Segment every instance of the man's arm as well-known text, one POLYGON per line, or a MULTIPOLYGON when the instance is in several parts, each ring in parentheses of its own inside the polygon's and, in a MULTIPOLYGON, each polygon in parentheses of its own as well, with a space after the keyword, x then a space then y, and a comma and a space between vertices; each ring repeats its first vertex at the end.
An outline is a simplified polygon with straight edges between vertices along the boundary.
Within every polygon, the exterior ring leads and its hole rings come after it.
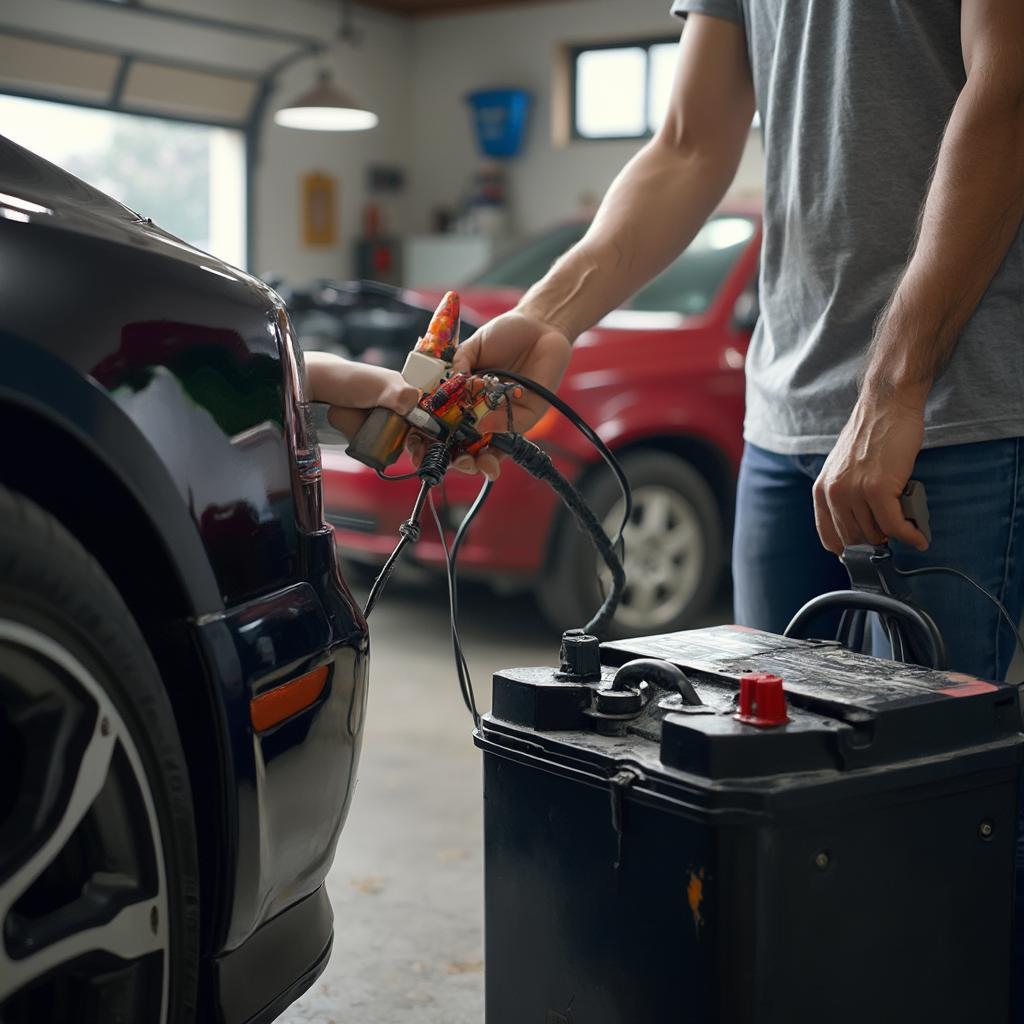
POLYGON ((892 297, 877 324, 858 401, 815 486, 815 516, 823 545, 837 554, 849 543, 880 543, 889 535, 924 550, 926 539, 901 516, 899 500, 923 441, 925 404, 935 377, 951 356, 961 332, 985 292, 1018 231, 1024 211, 1024 4, 1019 0, 963 0, 961 20, 962 46, 967 80, 950 117, 923 210, 915 249, 892 297))
POLYGON ((419 398, 419 391, 407 383, 397 371, 362 363, 352 362, 330 353, 322 352, 310 352, 305 354, 305 395, 308 402, 325 403, 329 405, 328 420, 334 427, 350 438, 356 433, 373 407, 382 406, 403 415, 410 412, 419 398))
POLYGON ((695 14, 690 17, 681 38, 669 112, 656 137, 629 162, 610 187, 588 233, 521 301, 519 308, 558 329, 572 341, 664 269, 689 244, 723 196, 736 172, 754 110, 753 91, 744 34, 740 26, 717 18, 695 14))
MULTIPOLYGON (((516 309, 490 322, 460 347, 454 366, 463 371, 485 366, 519 370, 554 389, 568 366, 570 342, 620 304, 663 269, 687 246, 724 194, 736 172, 754 109, 753 89, 743 30, 735 23, 694 13, 688 18, 681 39, 670 110, 661 131, 626 166, 610 188, 587 235, 528 292, 516 309)), ((544 403, 529 395, 517 412, 517 425, 524 430, 544 411, 544 403)))

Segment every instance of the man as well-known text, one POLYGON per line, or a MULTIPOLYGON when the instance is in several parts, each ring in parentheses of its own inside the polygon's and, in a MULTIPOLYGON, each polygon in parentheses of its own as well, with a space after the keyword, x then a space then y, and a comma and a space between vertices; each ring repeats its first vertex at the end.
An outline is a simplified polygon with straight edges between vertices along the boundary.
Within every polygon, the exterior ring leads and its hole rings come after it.
MULTIPOLYGON (((517 309, 492 321, 461 347, 457 367, 507 366, 554 385, 565 370, 572 340, 657 274, 687 245, 722 197, 734 175, 756 104, 763 123, 766 170, 765 224, 761 287, 762 314, 747 357, 746 448, 739 478, 733 564, 736 617, 742 623, 779 632, 805 600, 848 582, 837 557, 845 545, 891 538, 899 566, 948 565, 970 574, 1020 616, 1024 564, 1024 259, 1024 2, 1012 0, 676 0, 674 11, 685 18, 671 107, 663 127, 615 180, 585 238, 527 293, 517 309), (900 513, 899 495, 910 477, 925 483, 934 531, 932 546, 900 513)), ((961 580, 927 575, 911 585, 946 636, 953 668, 983 677, 1003 678, 1015 641, 993 606, 961 580)), ((535 420, 542 406, 529 401, 519 411, 521 427, 535 420)), ((484 455, 479 467, 494 474, 497 460, 484 455)))
MULTIPOLYGON (((676 0, 673 10, 685 19, 670 111, 660 132, 625 168, 610 189, 588 233, 513 310, 484 327, 461 348, 458 367, 505 366, 555 385, 567 366, 571 341, 660 271, 686 246, 722 197, 736 169, 756 104, 763 122, 766 169, 760 320, 747 359, 746 445, 738 485, 733 560, 736 618, 742 623, 779 632, 806 599, 847 584, 837 556, 845 545, 890 539, 900 566, 947 565, 966 572, 1020 616, 1024 567, 1024 82, 1024 1, 1008 0, 676 0), (933 535, 932 545, 901 515, 898 497, 911 477, 926 484, 933 535)), ((952 668, 982 677, 1003 678, 1013 652, 1013 638, 994 607, 962 580, 930 575, 912 580, 915 597, 934 617, 947 640, 952 668)), ((520 409, 520 426, 527 426, 542 410, 535 402, 520 409)), ((498 464, 488 456, 480 467, 493 474, 498 464)), ((1024 885, 1018 884, 1018 930, 1024 885)))

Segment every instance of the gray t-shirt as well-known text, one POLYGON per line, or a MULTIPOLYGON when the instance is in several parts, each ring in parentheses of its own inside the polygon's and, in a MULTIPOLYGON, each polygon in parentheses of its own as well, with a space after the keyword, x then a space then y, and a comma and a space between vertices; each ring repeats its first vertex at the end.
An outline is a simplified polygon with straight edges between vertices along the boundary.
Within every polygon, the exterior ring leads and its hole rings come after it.
MULTIPOLYGON (((762 313, 747 358, 746 440, 781 454, 825 453, 831 449, 855 402, 857 373, 862 369, 874 322, 892 292, 914 244, 917 221, 945 127, 966 77, 960 43, 960 0, 675 0, 674 14, 698 12, 734 21, 744 28, 766 148, 765 224, 760 287, 762 313)), ((983 299, 963 331, 951 361, 935 383, 927 405, 925 447, 1024 435, 1024 235, 1020 230, 983 299)))

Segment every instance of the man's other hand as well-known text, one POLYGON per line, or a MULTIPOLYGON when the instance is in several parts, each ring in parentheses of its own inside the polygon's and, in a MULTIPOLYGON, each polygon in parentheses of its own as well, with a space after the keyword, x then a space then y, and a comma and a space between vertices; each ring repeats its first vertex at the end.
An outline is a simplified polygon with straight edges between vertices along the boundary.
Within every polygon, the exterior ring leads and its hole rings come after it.
POLYGON ((924 535, 903 517, 900 496, 910 478, 924 438, 924 403, 891 396, 882 398, 863 392, 813 487, 816 525, 823 545, 838 556, 846 546, 865 543, 880 544, 892 537, 923 551, 929 546, 924 535))
POLYGON ((329 423, 351 440, 373 407, 381 406, 403 415, 410 412, 419 398, 419 391, 407 383, 398 371, 350 361, 329 353, 313 352, 305 354, 306 374, 306 396, 308 401, 327 403, 330 407, 328 414, 329 423))

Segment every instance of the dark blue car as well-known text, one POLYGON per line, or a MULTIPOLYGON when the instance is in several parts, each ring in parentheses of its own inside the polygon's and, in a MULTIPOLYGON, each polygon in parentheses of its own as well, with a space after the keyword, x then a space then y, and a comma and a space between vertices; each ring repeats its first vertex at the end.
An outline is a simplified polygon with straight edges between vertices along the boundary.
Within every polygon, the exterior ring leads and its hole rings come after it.
POLYGON ((279 298, 258 281, 192 248, 84 183, 0 138, 0 1023, 269 1022, 314 981, 331 952, 332 914, 323 883, 352 794, 364 718, 368 648, 365 623, 336 567, 332 533, 323 519, 319 451, 304 398, 302 358, 279 298))

